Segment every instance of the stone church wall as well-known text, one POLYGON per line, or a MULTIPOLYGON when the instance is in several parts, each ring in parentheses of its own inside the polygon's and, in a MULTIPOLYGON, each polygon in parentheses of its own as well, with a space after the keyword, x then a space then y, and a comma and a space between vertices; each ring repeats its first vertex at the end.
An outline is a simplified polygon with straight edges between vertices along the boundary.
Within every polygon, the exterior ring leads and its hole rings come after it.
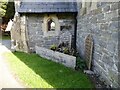
MULTIPOLYGON (((110 85, 112 87, 119 87, 120 82, 118 82, 118 78, 120 74, 118 71, 119 62, 118 53, 119 55, 118 48, 118 38, 120 35, 118 35, 119 23, 119 17, 120 11, 119 6, 117 2, 96 2, 92 3, 86 2, 88 3, 83 2, 82 4, 78 2, 78 7, 77 26, 77 44, 76 42, 77 49, 81 57, 84 59, 85 55, 85 39, 89 33, 90 34, 91 34, 93 38, 93 48, 92 69, 95 73, 99 74, 101 80, 105 80, 106 84, 110 85)), ((35 47, 36 45, 42 47, 49 48, 52 44, 56 44, 58 45, 60 40, 67 40, 59 36, 72 36, 72 45, 74 42, 74 18, 73 14, 65 13, 63 14, 58 14, 54 17, 57 17, 58 21, 57 23, 59 27, 60 30, 58 30, 57 35, 51 36, 49 36, 45 35, 44 31, 46 27, 44 24, 45 15, 48 15, 46 14, 27 14, 18 16, 14 18, 14 22, 13 27, 11 31, 11 38, 15 41, 16 49, 16 50, 21 51, 28 52, 29 50, 27 49, 30 49, 31 53, 35 51, 35 47), (72 35, 66 35, 66 31, 71 33, 70 34, 72 35), (69 25, 70 27, 65 28, 64 26, 66 26, 69 25), (61 32, 61 27, 62 29, 64 27, 64 28, 61 32)))
MULTIPOLYGON (((26 16, 27 20, 27 24, 28 38, 28 46, 30 49, 30 51, 34 52, 35 50, 35 45, 43 47, 50 48, 50 46, 54 44, 58 45, 60 41, 61 37, 60 39, 60 36, 67 31, 70 32, 72 36, 72 43, 74 43, 74 18, 72 14, 59 14, 57 15, 58 21, 59 22, 55 24, 59 24, 58 29, 60 28, 61 30, 61 26, 70 25, 70 28, 68 29, 64 29, 57 32, 60 34, 56 35, 52 35, 48 33, 48 35, 44 34, 46 26, 45 27, 44 20, 44 16, 45 18, 46 14, 29 14, 27 15, 26 16)), ((68 32, 68 37, 69 35, 69 34, 68 32)), ((54 15, 53 16, 54 18, 54 15)))
MULTIPOLYGON (((94 45, 93 54, 93 62, 92 60, 93 67, 92 67, 94 71, 95 72, 101 76, 100 78, 101 80, 105 80, 105 82, 109 85, 113 87, 117 87, 120 86, 118 80, 118 75, 120 75, 120 74, 118 71, 118 66, 119 62, 118 57, 118 28, 119 30, 118 23, 118 3, 116 2, 97 2, 96 5, 96 9, 87 11, 86 8, 90 8, 88 9, 92 8, 88 6, 86 7, 82 7, 80 10, 80 7, 78 7, 79 10, 77 20, 78 20, 77 29, 77 49, 81 57, 84 59, 85 55, 84 51, 85 49, 85 39, 89 33, 90 34, 91 34, 93 38, 94 45)), ((78 6, 82 6, 81 5, 81 3, 79 3, 78 6)))
POLYGON ((21 51, 28 52, 27 42, 26 37, 26 17, 24 15, 20 16, 20 14, 16 13, 14 17, 13 24, 11 30, 11 38, 12 44, 11 49, 18 51, 21 51))

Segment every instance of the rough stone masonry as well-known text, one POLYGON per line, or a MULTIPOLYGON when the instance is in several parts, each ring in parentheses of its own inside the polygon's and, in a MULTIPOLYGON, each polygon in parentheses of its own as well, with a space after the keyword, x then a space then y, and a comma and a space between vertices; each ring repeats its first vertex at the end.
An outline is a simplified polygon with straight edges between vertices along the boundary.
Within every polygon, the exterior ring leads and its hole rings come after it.
MULTIPOLYGON (((92 68, 94 71, 95 72, 100 75, 101 80, 103 80, 109 85, 112 87, 118 87, 120 86, 119 84, 118 77, 120 74, 118 71, 119 60, 118 57, 118 32, 119 26, 118 28, 119 17, 118 10, 119 12, 120 8, 118 8, 118 2, 94 2, 96 5, 96 9, 90 10, 88 11, 85 9, 92 8, 88 6, 84 7, 78 7, 79 11, 77 19, 78 20, 77 29, 77 44, 76 42, 78 52, 79 52, 81 57, 84 59, 85 55, 85 39, 89 33, 90 34, 91 34, 93 38, 94 46, 93 54, 93 58, 92 62, 93 66, 92 68)), ((80 2, 79 4, 81 4, 80 2)))
POLYGON ((36 53, 37 54, 41 56, 41 57, 46 58, 49 60, 51 60, 55 62, 60 63, 66 66, 67 67, 71 67, 69 68, 75 69, 76 63, 76 57, 62 53, 55 51, 50 50, 42 47, 36 46, 35 45, 36 53))
MULTIPOLYGON (((59 43, 61 34, 65 33, 65 31, 68 31, 71 33, 72 37, 71 43, 75 43, 74 42, 76 37, 76 42, 77 49, 80 55, 84 60, 85 56, 85 39, 89 34, 92 35, 93 39, 93 48, 92 69, 95 73, 99 74, 101 79, 105 81, 107 85, 109 85, 112 87, 120 87, 119 83, 118 78, 120 74, 118 71, 118 66, 120 65, 118 56, 120 56, 118 49, 119 47, 118 38, 120 35, 118 35, 119 27, 119 18, 120 10, 119 6, 120 6, 118 2, 78 2, 78 5, 74 5, 78 8, 77 21, 77 33, 75 38, 75 36, 74 32, 76 27, 75 26, 75 15, 68 13, 65 12, 63 15, 63 13, 49 14, 38 14, 34 13, 30 14, 22 14, 16 13, 12 30, 11 31, 12 38, 15 42, 16 48, 17 46, 16 50, 21 51, 28 52, 29 50, 34 51, 35 51, 35 45, 40 46, 46 47, 47 48, 54 43, 57 44, 59 43), (56 31, 53 33, 47 33, 46 35, 46 21, 50 18, 48 17, 52 17, 57 26, 56 27, 56 31), (62 30, 63 26, 67 26, 67 30, 66 29, 62 30)), ((18 7, 21 4, 18 2, 18 7)), ((16 0, 14 1, 20 1, 16 0)))

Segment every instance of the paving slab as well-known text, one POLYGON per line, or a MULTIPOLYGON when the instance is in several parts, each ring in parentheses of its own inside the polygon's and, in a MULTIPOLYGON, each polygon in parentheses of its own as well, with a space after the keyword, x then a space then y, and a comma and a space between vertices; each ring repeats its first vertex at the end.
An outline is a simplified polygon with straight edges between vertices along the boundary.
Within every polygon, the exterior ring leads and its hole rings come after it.
MULTIPOLYGON (((4 57, 1 55, 6 52, 12 52, 8 49, 11 48, 9 46, 11 45, 5 45, 7 46, 0 44, 0 89, 5 88, 24 88, 24 86, 19 82, 18 81, 14 76, 10 70, 9 67, 6 62, 4 57)), ((5 40, 5 44, 9 44, 7 40, 7 43, 5 40)))

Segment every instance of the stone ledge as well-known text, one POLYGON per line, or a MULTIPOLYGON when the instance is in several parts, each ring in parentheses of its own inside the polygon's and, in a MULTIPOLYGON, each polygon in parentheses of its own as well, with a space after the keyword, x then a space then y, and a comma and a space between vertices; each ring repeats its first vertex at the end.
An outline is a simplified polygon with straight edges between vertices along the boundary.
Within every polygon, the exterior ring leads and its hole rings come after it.
POLYGON ((76 57, 62 53, 50 50, 43 47, 35 46, 36 54, 40 55, 41 57, 46 58, 55 62, 60 63, 66 66, 67 67, 69 67, 75 69, 76 63, 76 57))

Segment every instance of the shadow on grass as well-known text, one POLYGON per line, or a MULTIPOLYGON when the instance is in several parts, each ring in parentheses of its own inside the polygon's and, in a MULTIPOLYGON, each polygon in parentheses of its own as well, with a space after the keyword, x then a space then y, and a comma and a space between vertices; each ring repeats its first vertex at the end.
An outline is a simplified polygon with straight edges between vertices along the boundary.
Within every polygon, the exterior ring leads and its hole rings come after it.
MULTIPOLYGON (((48 83, 55 88, 92 88, 93 86, 89 80, 86 75, 80 72, 67 68, 60 64, 44 59, 35 54, 30 54, 19 52, 14 52, 13 54, 21 61, 31 69, 38 75, 48 83)), ((29 77, 27 76, 26 76, 27 78, 29 77)), ((29 78, 31 78, 30 75, 29 78)))

